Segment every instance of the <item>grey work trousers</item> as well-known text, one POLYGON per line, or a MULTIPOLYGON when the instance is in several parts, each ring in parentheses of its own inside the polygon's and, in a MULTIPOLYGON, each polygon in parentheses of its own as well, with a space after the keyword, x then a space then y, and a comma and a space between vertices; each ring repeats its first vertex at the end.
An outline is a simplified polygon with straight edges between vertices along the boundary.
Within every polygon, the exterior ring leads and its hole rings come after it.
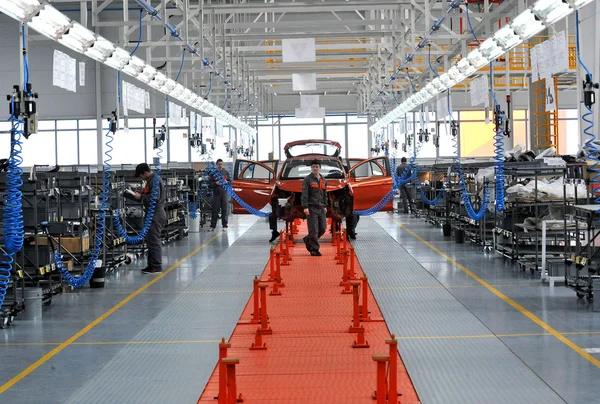
POLYGON ((228 194, 224 191, 219 192, 221 193, 215 192, 212 202, 211 228, 216 228, 219 212, 221 213, 221 218, 222 226, 225 227, 228 225, 228 220, 227 216, 228 214, 228 194))
POLYGON ((309 251, 319 251, 320 247, 319 238, 324 235, 327 229, 326 211, 324 207, 310 206, 309 209, 309 214, 307 218, 308 232, 309 233, 307 237, 308 242, 307 243, 309 251))
POLYGON ((161 235, 165 222, 164 216, 154 217, 145 239, 148 250, 148 269, 162 269, 162 239, 161 235))
POLYGON ((410 190, 408 189, 406 185, 400 187, 400 195, 402 200, 403 208, 404 213, 409 213, 409 209, 411 202, 411 198, 412 198, 410 190))

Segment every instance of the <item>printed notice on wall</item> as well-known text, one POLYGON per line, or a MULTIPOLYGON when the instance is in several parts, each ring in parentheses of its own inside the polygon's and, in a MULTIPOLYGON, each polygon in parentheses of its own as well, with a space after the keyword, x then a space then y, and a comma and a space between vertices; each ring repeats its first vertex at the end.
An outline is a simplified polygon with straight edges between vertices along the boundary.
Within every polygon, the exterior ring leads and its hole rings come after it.
POLYGON ((85 62, 79 62, 79 83, 80 87, 84 87, 85 85, 85 62))
POLYGON ((76 60, 64 53, 58 50, 54 50, 53 61, 53 85, 72 92, 76 92, 77 74, 76 60))

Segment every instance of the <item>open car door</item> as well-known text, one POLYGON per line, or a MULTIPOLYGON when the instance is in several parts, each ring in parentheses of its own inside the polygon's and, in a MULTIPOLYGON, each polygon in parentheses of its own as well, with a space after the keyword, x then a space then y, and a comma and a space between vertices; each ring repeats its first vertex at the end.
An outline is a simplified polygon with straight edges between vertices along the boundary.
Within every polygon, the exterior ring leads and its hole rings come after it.
MULTIPOLYGON (((271 194, 275 183, 276 171, 264 162, 237 159, 235 163, 234 170, 234 179, 232 184, 233 190, 237 193, 239 197, 249 205, 258 210, 262 209, 271 202, 271 194)), ((248 214, 249 212, 234 200, 233 205, 233 214, 248 214)))
MULTIPOLYGON (((365 160, 362 160, 351 168, 349 172, 348 177, 352 187, 354 198, 354 210, 365 210, 370 208, 377 204, 392 188, 392 178, 390 170, 389 159, 386 157, 377 157, 365 160)), ((393 208, 393 204, 392 201, 381 211, 391 211, 393 208)), ((351 162, 355 159, 347 159, 351 162)))

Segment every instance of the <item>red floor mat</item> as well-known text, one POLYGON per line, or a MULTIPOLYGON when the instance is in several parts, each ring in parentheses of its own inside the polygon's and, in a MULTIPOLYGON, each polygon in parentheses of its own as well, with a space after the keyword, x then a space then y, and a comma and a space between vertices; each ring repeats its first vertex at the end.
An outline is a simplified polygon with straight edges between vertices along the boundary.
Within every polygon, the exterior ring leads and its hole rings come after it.
MULTIPOLYGON (((351 348, 357 336, 347 331, 352 322, 353 296, 341 294, 342 289, 339 285, 342 275, 342 265, 336 265, 335 257, 336 249, 331 243, 331 239, 321 239, 322 257, 312 257, 305 249, 300 236, 295 236, 299 243, 291 249, 292 259, 290 266, 282 266, 282 277, 286 286, 282 289, 282 296, 268 296, 267 303, 269 322, 274 334, 262 337, 268 350, 250 351, 258 325, 237 324, 230 341, 232 345, 227 356, 241 359, 237 369, 237 391, 241 393, 245 403, 373 403, 372 395, 376 387, 376 365, 371 356, 377 354, 387 354, 389 349, 385 342, 391 336, 384 321, 363 323, 370 348, 359 349, 351 348)), ((398 378, 399 402, 404 404, 419 403, 417 395, 401 360, 399 360, 398 378)), ((215 369, 198 403, 216 402, 215 398, 218 394, 218 369, 215 369)), ((369 289, 369 310, 373 319, 383 317, 369 289)), ((242 315, 241 320, 250 320, 253 309, 252 296, 242 315)), ((268 279, 269 264, 260 279, 268 279)), ((355 269, 359 276, 363 274, 358 261, 355 269)))

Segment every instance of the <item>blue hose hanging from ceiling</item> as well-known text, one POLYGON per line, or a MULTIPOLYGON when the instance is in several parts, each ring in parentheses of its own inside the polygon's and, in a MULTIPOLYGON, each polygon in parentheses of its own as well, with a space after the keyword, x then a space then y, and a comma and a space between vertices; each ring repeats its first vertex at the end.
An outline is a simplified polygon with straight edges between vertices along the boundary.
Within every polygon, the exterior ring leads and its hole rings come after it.
POLYGON ((102 249, 104 234, 106 223, 106 216, 109 209, 110 181, 111 176, 110 167, 113 137, 110 128, 106 135, 107 140, 105 144, 106 148, 105 154, 106 158, 104 161, 103 180, 99 197, 99 211, 95 217, 95 230, 92 248, 90 250, 90 256, 83 274, 78 277, 73 276, 65 267, 62 255, 59 249, 53 253, 56 266, 61 274, 63 281, 73 288, 79 288, 84 286, 93 276, 102 249))
MULTIPOLYGON (((22 148, 21 137, 25 134, 19 127, 25 123, 15 115, 16 110, 15 99, 11 98, 9 123, 11 123, 10 137, 10 153, 8 158, 7 179, 2 216, 2 223, 4 246, 5 251, 1 254, 0 263, 0 308, 2 307, 10 283, 13 267, 15 254, 22 249, 24 240, 24 230, 22 200, 22 193, 21 188, 23 184, 22 177, 23 171, 21 167, 22 161, 22 148)), ((27 92, 27 84, 29 80, 29 71, 28 60, 26 52, 25 29, 23 24, 21 30, 24 72, 23 83, 23 92, 27 92)))
POLYGON ((417 170, 415 170, 415 165, 416 159, 422 147, 423 143, 421 141, 419 144, 415 144, 414 152, 409 161, 408 167, 404 172, 402 176, 398 177, 395 171, 391 173, 392 179, 392 188, 379 202, 370 208, 362 210, 356 210, 352 213, 359 216, 370 216, 382 210, 391 202, 398 191, 401 187, 410 182, 417 176, 417 170))
POLYGON ((501 109, 495 96, 493 78, 493 65, 490 61, 490 90, 495 104, 494 111, 494 122, 495 126, 494 133, 495 171, 495 205, 496 211, 500 213, 505 210, 505 186, 504 163, 504 132, 503 128, 504 122, 504 113, 501 109))
MULTIPOLYGON (((600 186, 600 165, 599 150, 595 143, 596 137, 593 131, 594 125, 592 108, 590 103, 584 103, 587 112, 582 115, 582 119, 587 125, 583 131, 587 135, 587 140, 585 144, 587 149, 587 157, 595 163, 588 169, 594 173, 594 174, 590 180, 590 184, 594 198, 594 203, 600 204, 600 194, 599 190, 600 186)), ((593 76, 581 58, 580 47, 579 16, 578 10, 576 10, 575 18, 576 20, 576 46, 578 62, 584 69, 586 73, 586 81, 583 83, 591 86, 591 91, 593 91, 593 76)))

